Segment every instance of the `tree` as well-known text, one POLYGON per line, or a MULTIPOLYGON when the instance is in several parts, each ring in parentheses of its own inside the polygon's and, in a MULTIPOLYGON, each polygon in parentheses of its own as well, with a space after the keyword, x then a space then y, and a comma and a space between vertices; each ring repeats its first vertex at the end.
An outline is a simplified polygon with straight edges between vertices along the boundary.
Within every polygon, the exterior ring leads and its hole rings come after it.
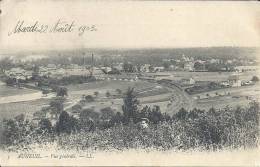
POLYGON ((88 102, 93 102, 94 100, 93 96, 89 95, 87 95, 86 97, 85 95, 85 100, 88 102))
POLYGON ((163 66, 166 70, 169 70, 169 68, 171 64, 170 62, 165 62, 164 61, 163 66))
POLYGON ((178 113, 176 113, 173 117, 179 120, 185 120, 187 118, 188 114, 187 110, 186 110, 183 108, 181 108, 178 113))
POLYGON ((56 132, 57 130, 58 134, 63 133, 67 133, 69 134, 77 130, 78 129, 79 129, 78 121, 73 117, 69 115, 66 111, 62 111, 61 115, 60 113, 59 119, 56 125, 56 132))
POLYGON ((111 96, 110 92, 108 91, 107 90, 106 95, 107 98, 111 96))
POLYGON ((194 69, 199 71, 200 70, 204 70, 204 64, 203 64, 199 62, 195 62, 194 65, 194 69))
POLYGON ((64 99, 62 98, 57 98, 53 100, 50 102, 50 108, 52 112, 52 114, 54 114, 57 119, 58 115, 59 114, 63 111, 64 105, 63 107, 64 99))
POLYGON ((127 62, 123 64, 123 68, 125 72, 133 73, 135 71, 134 66, 133 64, 127 62))
POLYGON ((256 82, 260 81, 258 80, 260 79, 256 76, 253 76, 251 80, 251 81, 256 82))
POLYGON ((52 125, 49 119, 44 118, 42 119, 41 119, 39 123, 39 127, 41 131, 41 132, 45 132, 44 131, 48 133, 52 132, 52 125))
POLYGON ((129 120, 132 119, 133 119, 134 122, 136 122, 138 118, 138 108, 139 102, 135 94, 134 89, 135 88, 129 88, 124 99, 123 100, 124 103, 122 107, 123 112, 124 116, 125 117, 127 122, 131 121, 129 120))
POLYGON ((79 104, 77 104, 72 107, 72 112, 75 113, 80 113, 82 109, 82 106, 79 104))
POLYGON ((10 120, 3 120, 3 126, 4 130, 2 134, 3 136, 3 144, 7 145, 11 145, 15 143, 19 135, 19 128, 16 123, 13 119, 8 119, 10 120))
POLYGON ((146 105, 146 106, 142 108, 140 114, 139 114, 141 118, 148 118, 149 116, 149 114, 151 111, 150 107, 146 105))
POLYGON ((122 90, 120 89, 116 89, 117 94, 121 94, 122 92, 122 90))
POLYGON ((152 110, 148 115, 149 116, 149 120, 155 124, 159 123, 159 122, 163 121, 163 117, 164 118, 160 110, 160 107, 158 106, 154 106, 152 110))
POLYGON ((98 123, 100 117, 99 113, 95 112, 94 110, 90 108, 91 109, 86 109, 82 111, 81 112, 79 116, 81 129, 85 130, 86 131, 94 131, 95 129, 95 124, 97 124, 97 121, 98 123))
POLYGON ((4 119, 3 122, 3 130, 1 136, 1 145, 2 143, 5 144, 7 146, 12 145, 16 145, 16 146, 21 142, 25 140, 28 136, 30 134, 33 132, 33 127, 27 119, 26 121, 24 114, 20 114, 13 119, 7 119, 9 120, 4 119))
POLYGON ((66 87, 59 87, 57 90, 57 96, 63 97, 68 96, 68 91, 66 87))
POLYGON ((6 57, 0 60, 0 69, 3 73, 7 70, 13 67, 13 65, 12 60, 8 57, 6 57))
POLYGON ((116 124, 122 123, 124 120, 124 116, 119 112, 118 112, 112 117, 111 122, 113 125, 116 124))
POLYGON ((98 91, 95 91, 94 94, 96 97, 100 94, 99 93, 98 91))
POLYGON ((33 68, 32 78, 35 80, 38 80, 39 78, 39 70, 40 70, 38 65, 34 65, 33 68))
POLYGON ((113 119, 111 118, 115 115, 114 112, 111 107, 106 107, 104 108, 103 108, 100 110, 101 114, 101 119, 104 120, 108 120, 113 119))
POLYGON ((6 85, 11 86, 15 85, 17 83, 15 78, 10 78, 8 77, 5 81, 6 85))
POLYGON ((115 114, 111 107, 106 107, 100 110, 100 112, 101 112, 99 124, 98 123, 99 128, 104 129, 106 129, 112 127, 114 124, 112 119, 115 117, 115 114))

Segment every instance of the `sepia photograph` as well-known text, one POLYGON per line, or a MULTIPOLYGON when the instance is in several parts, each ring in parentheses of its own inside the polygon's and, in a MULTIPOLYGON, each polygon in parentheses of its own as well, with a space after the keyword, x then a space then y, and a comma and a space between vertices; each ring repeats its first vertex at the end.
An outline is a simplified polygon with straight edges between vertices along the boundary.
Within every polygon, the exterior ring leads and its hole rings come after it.
POLYGON ((1 1, 0 26, 0 166, 162 166, 260 166, 259 138, 260 127, 259 123, 260 101, 260 6, 258 2, 160 1, 89 1, 77 0, 73 1, 63 0, 8 0, 1 1))

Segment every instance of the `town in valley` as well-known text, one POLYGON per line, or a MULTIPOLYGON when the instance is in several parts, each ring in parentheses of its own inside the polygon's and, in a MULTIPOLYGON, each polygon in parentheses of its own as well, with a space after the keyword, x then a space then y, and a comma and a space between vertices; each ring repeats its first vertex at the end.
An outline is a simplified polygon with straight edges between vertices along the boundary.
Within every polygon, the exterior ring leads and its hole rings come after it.
POLYGON ((134 124, 140 122, 143 128, 147 128, 152 119, 156 124, 162 118, 166 119, 172 117, 182 110, 189 112, 195 109, 201 111, 207 111, 213 108, 220 111, 239 107, 248 107, 250 103, 259 101, 260 94, 259 73, 259 60, 257 60, 257 48, 213 47, 210 48, 152 49, 87 49, 63 51, 28 52, 8 55, 3 55, 0 60, 0 115, 1 121, 16 118, 21 118, 29 121, 36 125, 44 119, 50 121, 51 125, 45 123, 44 126, 55 126, 60 120, 59 114, 62 110, 75 119, 80 120, 82 116, 91 117, 91 123, 88 122, 88 130, 92 131, 95 122, 108 122, 115 118, 121 118, 126 109, 127 95, 132 89, 138 102, 133 110, 144 111, 154 111, 155 119, 143 117, 138 120, 134 120, 134 124), (157 110, 162 114, 156 118, 157 110), (87 114, 82 114, 84 110, 87 114))

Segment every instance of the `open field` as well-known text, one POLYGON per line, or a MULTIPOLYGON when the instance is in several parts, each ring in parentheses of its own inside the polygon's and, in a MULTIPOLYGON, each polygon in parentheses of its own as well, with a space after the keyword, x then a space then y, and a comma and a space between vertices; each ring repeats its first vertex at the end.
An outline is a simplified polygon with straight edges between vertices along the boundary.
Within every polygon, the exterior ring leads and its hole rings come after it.
MULTIPOLYGON (((166 75, 164 76, 159 76, 155 77, 159 80, 160 79, 169 79, 177 81, 178 80, 190 78, 192 77, 195 81, 223 81, 227 80, 230 75, 234 74, 234 72, 196 72, 178 71, 175 71, 171 72, 157 72, 156 75, 166 75)), ((247 72, 239 73, 239 76, 240 80, 251 80, 254 75, 258 76, 260 74, 255 71, 256 72, 247 72)))
POLYGON ((153 96, 157 96, 157 97, 160 102, 160 95, 169 93, 168 89, 163 87, 158 84, 144 81, 136 81, 132 82, 124 81, 96 81, 98 82, 85 83, 87 84, 70 85, 68 86, 68 90, 69 96, 73 97, 74 98, 79 98, 83 96, 81 95, 90 95, 94 96, 94 93, 97 92, 99 97, 106 97, 106 93, 108 92, 112 95, 120 95, 116 90, 116 89, 120 89, 122 91, 121 96, 126 92, 128 88, 134 88, 137 93, 138 98, 143 98, 153 96))
MULTIPOLYGON (((103 81, 99 81, 82 84, 72 85, 67 86, 69 96, 64 109, 68 109, 79 102, 83 95, 92 95, 96 101, 87 103, 83 108, 95 108, 96 112, 105 107, 110 107, 115 111, 122 112, 122 106, 123 102, 122 97, 124 92, 130 87, 134 87, 142 107, 146 105, 151 106, 157 105, 161 107, 162 112, 166 112, 171 115, 179 111, 179 109, 183 107, 189 110, 193 108, 208 109, 212 107, 218 108, 222 108, 228 105, 232 107, 239 105, 246 105, 251 101, 246 96, 256 98, 260 97, 260 84, 252 86, 246 86, 234 88, 229 88, 212 91, 194 95, 190 95, 173 85, 162 84, 140 80, 131 82, 129 81, 120 81, 107 80, 103 81), (119 89, 123 92, 120 95, 115 89, 119 89), (110 92, 111 96, 106 97, 106 92, 110 92), (99 92, 96 98, 94 92, 99 92), (195 98, 200 95, 200 100, 195 98), (206 95, 209 94, 209 97, 206 95)), ((50 100, 39 97, 36 99, 25 99, 19 102, 1 104, 0 100, 0 114, 1 118, 10 118, 23 113, 30 117, 35 112, 40 110, 44 105, 48 105, 50 100)), ((14 95, 28 95, 37 92, 36 90, 24 89, 19 89, 12 87, 8 87, 2 84, 0 87, 0 98, 8 99, 8 97, 4 98, 3 96, 17 97, 14 95)), ((202 80, 207 78, 218 78, 230 76, 230 73, 220 73, 222 74, 202 72, 200 73, 182 72, 175 72, 176 77, 181 76, 182 78, 191 74, 198 77, 202 80), (212 74, 218 75, 220 76, 216 77, 212 74)), ((240 73, 246 78, 251 78, 251 76, 240 73)))
POLYGON ((122 95, 120 95, 116 91, 116 89, 121 89, 122 93, 126 92, 129 87, 134 87, 137 94, 138 99, 139 99, 142 106, 148 105, 150 106, 154 105, 158 105, 164 112, 170 100, 172 95, 168 88, 166 88, 156 83, 152 83, 145 81, 136 81, 132 82, 122 81, 114 81, 108 80, 110 81, 101 81, 90 83, 83 84, 79 85, 72 85, 68 86, 69 97, 75 99, 81 98, 83 94, 86 95, 91 95, 95 97, 95 102, 90 102, 84 105, 84 108, 93 108, 97 111, 103 108, 107 107, 111 107, 114 111, 118 112, 122 112, 122 106, 123 104, 122 95), (106 98, 106 92, 110 91, 111 96, 106 98), (94 92, 99 92, 97 97, 94 96, 94 92), (118 97, 114 97, 113 95, 119 95, 118 97))
POLYGON ((233 87, 221 89, 216 90, 212 91, 205 92, 193 95, 191 96, 194 97, 200 96, 200 98, 205 98, 207 97, 207 93, 210 97, 212 97, 219 95, 223 95, 230 94, 232 96, 252 96, 259 97, 260 93, 260 85, 258 82, 257 84, 248 86, 233 87), (216 94, 217 92, 217 95, 216 94))
POLYGON ((251 100, 259 100, 260 96, 260 85, 258 82, 258 84, 251 86, 236 87, 223 89, 198 94, 191 96, 194 98, 198 96, 201 98, 196 100, 196 106, 197 108, 208 109, 212 107, 219 108, 223 108, 227 106, 231 107, 235 107, 239 105, 244 106, 248 105, 251 100), (206 95, 208 94, 209 96, 206 95))
POLYGON ((0 85, 0 120, 5 119, 12 118, 20 114, 25 114, 27 118, 28 117, 31 117, 33 113, 41 109, 42 107, 43 106, 48 104, 49 100, 44 98, 42 98, 42 95, 40 91, 29 89, 23 88, 25 89, 21 89, 14 87, 10 87, 1 82, 0 85))
POLYGON ((5 84, 0 84, 0 97, 12 96, 15 95, 24 94, 28 94, 38 92, 38 91, 30 89, 23 88, 21 89, 17 88, 4 85, 5 84))
POLYGON ((47 105, 48 105, 49 101, 49 99, 37 99, 39 100, 30 101, 26 101, 22 102, 12 103, 0 104, 0 118, 2 119, 6 118, 6 119, 10 118, 14 118, 16 116, 20 114, 24 114, 27 116, 25 117, 31 118, 32 114, 37 111, 41 110, 42 106, 47 105))
POLYGON ((207 110, 213 107, 217 109, 219 109, 224 108, 228 106, 228 107, 247 106, 249 105, 250 100, 248 100, 244 97, 234 98, 231 96, 224 96, 222 97, 218 97, 207 99, 200 100, 196 101, 195 106, 197 108, 198 108, 202 109, 207 110))

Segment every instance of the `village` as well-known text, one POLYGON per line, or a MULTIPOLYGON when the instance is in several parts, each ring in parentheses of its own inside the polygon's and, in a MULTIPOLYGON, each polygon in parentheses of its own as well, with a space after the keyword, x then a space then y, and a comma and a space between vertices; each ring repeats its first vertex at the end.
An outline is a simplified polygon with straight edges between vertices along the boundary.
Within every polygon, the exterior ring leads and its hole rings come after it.
MULTIPOLYGON (((258 100, 258 92, 260 89, 258 82, 258 69, 257 62, 253 60, 243 59, 229 59, 227 60, 212 58, 206 60, 196 59, 190 56, 180 55, 178 59, 164 59, 156 64, 151 64, 147 63, 141 64, 135 64, 130 61, 118 61, 104 66, 100 57, 93 54, 81 57, 81 64, 71 63, 64 64, 54 63, 48 63, 44 65, 36 65, 38 60, 24 59, 12 59, 13 67, 2 71, 2 82, 7 84, 9 88, 27 90, 33 90, 32 95, 28 94, 28 100, 24 99, 19 100, 16 96, 2 95, 0 105, 15 104, 26 103, 24 110, 30 119, 40 120, 42 118, 35 118, 35 111, 31 113, 28 110, 28 102, 32 103, 40 100, 42 104, 36 108, 40 108, 48 106, 47 101, 56 97, 57 86, 64 87, 68 90, 65 106, 66 110, 77 116, 77 112, 73 111, 78 105, 81 108, 91 108, 99 111, 105 108, 109 108, 115 112, 121 112, 122 96, 128 87, 134 87, 143 106, 159 106, 162 111, 171 115, 182 108, 189 110, 193 108, 208 109, 212 106, 222 108, 228 105, 235 106, 242 103, 245 104, 252 100, 258 100), (90 102, 82 104, 82 101, 86 97, 90 97, 90 102)), ((9 112, 8 107, 1 107, 2 113, 9 112)), ((44 114, 45 117, 53 117, 53 115, 44 114)), ((38 110, 38 114, 43 109, 38 110)), ((23 97, 25 99, 26 93, 23 97)), ((116 56, 117 59, 121 59, 116 56)))
POLYGON ((208 148, 209 144, 215 142, 218 146, 211 144, 209 148, 222 147, 222 141, 233 146, 240 145, 241 141, 250 137, 238 137, 241 129, 254 135, 258 126, 256 122, 260 94, 259 71, 259 62, 253 56, 221 56, 217 55, 202 57, 194 52, 173 54, 163 51, 153 51, 153 56, 149 50, 140 52, 130 51, 121 52, 117 51, 92 51, 86 52, 75 52, 41 54, 37 55, 33 54, 16 56, 8 56, 0 60, 0 121, 2 125, 0 133, 5 134, 3 141, 10 144, 21 143, 22 148, 28 147, 22 143, 45 142, 51 142, 56 139, 60 142, 59 147, 66 148, 74 148, 75 144, 66 144, 76 142, 81 148, 91 141, 88 147, 102 149, 107 148, 107 142, 116 140, 115 144, 109 144, 117 149, 128 148, 130 143, 132 148, 140 148, 139 143, 143 146, 148 148, 154 145, 160 149, 174 148, 185 149, 200 147, 208 148), (220 133, 218 140, 213 137, 204 140, 209 134, 220 133), (236 135, 230 144, 227 135, 236 135), (158 137, 163 139, 163 143, 157 143, 158 137), (194 127, 203 130, 194 131, 194 127), (233 128, 237 128, 238 132, 233 132, 233 128), (176 138, 168 140, 172 136, 177 136, 176 138), (189 139, 194 134, 194 140, 189 139), (163 133, 169 133, 166 137, 163 133), (96 136, 100 138, 96 142, 96 136), (240 122, 244 119, 249 121, 240 122))

